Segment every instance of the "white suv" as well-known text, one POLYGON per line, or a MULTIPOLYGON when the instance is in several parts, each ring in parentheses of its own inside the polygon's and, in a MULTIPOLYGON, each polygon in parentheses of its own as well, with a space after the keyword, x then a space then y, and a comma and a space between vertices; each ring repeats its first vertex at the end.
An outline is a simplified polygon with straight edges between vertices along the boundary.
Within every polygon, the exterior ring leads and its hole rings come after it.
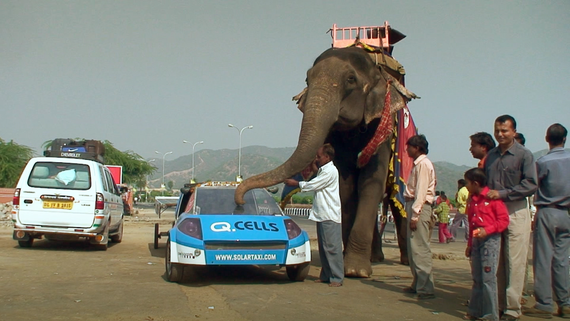
POLYGON ((121 242, 123 233, 123 201, 108 169, 102 164, 96 161, 78 158, 58 157, 37 157, 30 160, 23 171, 15 190, 12 217, 14 224, 13 238, 18 241, 20 247, 31 247, 34 240, 43 236, 51 240, 77 240, 84 237, 97 248, 103 250, 107 249, 109 239, 115 242, 121 242))

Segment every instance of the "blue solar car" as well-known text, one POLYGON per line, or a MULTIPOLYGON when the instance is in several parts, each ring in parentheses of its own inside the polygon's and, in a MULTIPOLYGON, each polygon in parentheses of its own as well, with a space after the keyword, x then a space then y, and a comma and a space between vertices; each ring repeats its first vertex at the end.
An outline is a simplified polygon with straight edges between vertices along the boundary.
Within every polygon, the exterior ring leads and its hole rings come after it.
POLYGON ((236 265, 285 266, 289 279, 293 281, 303 281, 309 273, 311 257, 309 237, 306 231, 302 230, 290 217, 286 216, 266 189, 254 189, 246 193, 244 206, 235 206, 234 195, 238 183, 218 182, 209 182, 195 185, 190 188, 183 189, 175 211, 176 219, 174 226, 168 233, 165 261, 167 279, 172 282, 178 282, 183 279, 185 268, 187 272, 198 266, 229 266, 236 265))

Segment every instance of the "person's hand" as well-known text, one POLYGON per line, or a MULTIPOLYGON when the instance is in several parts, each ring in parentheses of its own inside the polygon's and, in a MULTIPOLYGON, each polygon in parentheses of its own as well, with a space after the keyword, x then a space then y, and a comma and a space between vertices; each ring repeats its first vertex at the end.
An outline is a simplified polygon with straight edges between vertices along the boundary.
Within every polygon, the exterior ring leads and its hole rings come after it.
POLYGON ((489 197, 491 199, 498 199, 500 198, 499 193, 497 190, 489 190, 488 194, 487 192, 487 197, 489 197))
POLYGON ((286 185, 291 186, 299 186, 299 182, 296 180, 289 178, 290 179, 285 179, 284 182, 286 185))
POLYGON ((313 172, 313 173, 317 173, 318 169, 319 169, 317 163, 316 159, 314 159, 311 164, 311 168, 313 172))
POLYGON ((469 246, 467 246, 465 251, 465 255, 466 257, 470 257, 471 255, 471 247, 469 246))
POLYGON ((484 228, 480 227, 473 231, 473 237, 479 238, 480 239, 484 239, 487 235, 486 230, 484 228))
POLYGON ((419 221, 411 219, 410 222, 410 227, 411 231, 416 231, 417 229, 417 222, 419 221))

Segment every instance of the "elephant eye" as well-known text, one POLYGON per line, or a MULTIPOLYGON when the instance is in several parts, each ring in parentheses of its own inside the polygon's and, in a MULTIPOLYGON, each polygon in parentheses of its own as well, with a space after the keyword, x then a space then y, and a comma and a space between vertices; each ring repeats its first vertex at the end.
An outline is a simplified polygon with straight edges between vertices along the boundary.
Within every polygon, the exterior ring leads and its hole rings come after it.
POLYGON ((347 82, 351 84, 352 84, 356 82, 356 77, 353 75, 349 76, 348 75, 347 82))

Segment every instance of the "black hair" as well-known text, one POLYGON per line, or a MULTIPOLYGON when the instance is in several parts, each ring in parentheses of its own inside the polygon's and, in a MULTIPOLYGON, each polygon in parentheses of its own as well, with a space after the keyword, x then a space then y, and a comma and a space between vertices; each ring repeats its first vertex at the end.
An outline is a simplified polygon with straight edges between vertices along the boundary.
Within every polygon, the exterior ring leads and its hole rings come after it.
POLYGON ((526 142, 526 140, 525 136, 521 133, 517 132, 515 135, 515 140, 520 143, 520 144, 524 146, 526 142))
POLYGON ((470 136, 470 139, 476 143, 487 148, 487 152, 496 146, 496 144, 491 134, 490 134, 486 132, 478 132, 470 136))
POLYGON ((517 130, 516 129, 516 121, 513 116, 507 115, 503 115, 496 118, 495 122, 498 123, 502 124, 508 121, 510 121, 512 125, 513 129, 517 130))
POLYGON ((460 179, 457 181, 458 185, 460 185, 462 187, 466 186, 466 182, 465 179, 460 179))
POLYGON ((479 186, 483 187, 487 185, 487 178, 484 171, 482 169, 478 168, 472 168, 465 172, 464 176, 466 180, 468 180, 472 182, 476 182, 480 185, 479 186))
POLYGON ((428 146, 429 144, 426 138, 423 134, 419 134, 421 135, 416 135, 409 138, 405 145, 407 145, 418 148, 420 152, 420 153, 425 154, 427 155, 429 151, 428 146))
POLYGON ((567 129, 562 125, 558 123, 556 123, 548 127, 546 136, 547 142, 553 145, 561 145, 564 143, 565 139, 567 136, 567 129))

